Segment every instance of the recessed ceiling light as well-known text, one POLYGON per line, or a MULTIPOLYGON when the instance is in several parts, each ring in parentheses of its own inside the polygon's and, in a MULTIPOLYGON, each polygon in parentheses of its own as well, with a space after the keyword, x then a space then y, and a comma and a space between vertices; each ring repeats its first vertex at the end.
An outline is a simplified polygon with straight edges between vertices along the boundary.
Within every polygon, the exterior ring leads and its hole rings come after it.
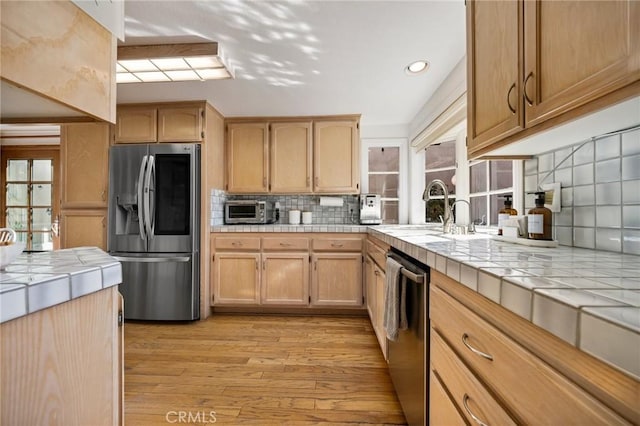
POLYGON ((409 75, 415 75, 423 72, 427 70, 429 66, 429 63, 425 60, 420 60, 414 62, 410 64, 405 68, 405 72, 409 75))

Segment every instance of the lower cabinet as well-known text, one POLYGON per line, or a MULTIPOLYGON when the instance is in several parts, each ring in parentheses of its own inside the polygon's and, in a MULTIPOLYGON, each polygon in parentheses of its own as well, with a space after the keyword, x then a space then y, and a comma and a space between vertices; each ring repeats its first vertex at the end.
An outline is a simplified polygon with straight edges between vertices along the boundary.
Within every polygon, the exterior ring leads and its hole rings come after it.
POLYGON ((430 289, 430 321, 431 389, 437 391, 429 397, 432 410, 430 424, 451 424, 448 418, 441 422, 444 410, 452 412, 450 404, 471 424, 629 424, 628 420, 610 406, 627 410, 626 417, 637 420, 638 383, 552 336, 437 271, 432 270, 430 289), (448 395, 448 409, 435 402, 445 397, 439 390, 448 395), (593 395, 607 395, 609 406, 593 395), (567 368, 562 371, 553 366, 564 364, 567 368), (533 353, 531 349, 537 347, 540 353, 533 353), (590 387, 577 386, 582 382, 590 387), (608 383, 617 383, 612 388, 608 383))
POLYGON ((466 426, 467 424, 454 403, 450 398, 441 381, 436 374, 433 367, 430 372, 429 387, 429 424, 435 426, 439 425, 454 426, 466 426))
POLYGON ((386 253, 389 247, 380 241, 370 237, 367 241, 367 256, 365 262, 365 293, 366 305, 373 328, 385 359, 388 357, 387 348, 387 339, 383 324, 386 295, 386 275, 385 271, 386 261, 386 253))
POLYGON ((360 307, 363 303, 362 278, 362 253, 313 253, 312 258, 313 268, 311 276, 311 304, 315 306, 325 306, 329 307, 342 306, 353 306, 360 307))
POLYGON ((263 273, 261 287, 261 303, 267 305, 299 305, 306 306, 309 302, 309 253, 266 253, 262 255, 263 273))
POLYGON ((212 269, 214 277, 214 287, 213 291, 215 304, 258 304, 260 300, 260 253, 216 253, 212 269))
POLYGON ((87 246, 97 247, 105 251, 107 250, 107 209, 73 209, 71 210, 63 210, 61 213, 60 232, 61 238, 61 248, 69 248, 87 246))
POLYGON ((212 235, 213 266, 211 270, 212 306, 242 306, 332 308, 361 308, 363 304, 362 255, 362 237, 318 236, 314 234, 238 234, 212 235))

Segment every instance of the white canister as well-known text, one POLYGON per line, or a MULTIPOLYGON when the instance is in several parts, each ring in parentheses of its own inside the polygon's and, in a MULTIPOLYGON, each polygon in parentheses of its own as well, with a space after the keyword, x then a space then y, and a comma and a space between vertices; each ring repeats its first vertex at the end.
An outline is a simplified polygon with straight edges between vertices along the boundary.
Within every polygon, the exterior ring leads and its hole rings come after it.
POLYGON ((301 216, 301 211, 299 210, 290 210, 288 214, 289 214, 289 224, 294 225, 300 224, 301 216))
POLYGON ((302 213, 302 223, 307 225, 312 223, 312 212, 310 211, 305 211, 303 212, 302 213))

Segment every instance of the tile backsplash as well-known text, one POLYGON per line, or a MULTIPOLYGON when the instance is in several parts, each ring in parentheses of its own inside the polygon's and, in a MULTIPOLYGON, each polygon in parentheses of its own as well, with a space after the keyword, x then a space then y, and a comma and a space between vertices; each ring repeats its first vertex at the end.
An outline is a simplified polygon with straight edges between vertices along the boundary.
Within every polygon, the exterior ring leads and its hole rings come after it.
POLYGON ((526 193, 537 190, 539 185, 555 182, 561 182, 561 211, 554 214, 554 238, 564 245, 634 254, 640 254, 640 128, 629 132, 597 139, 541 154, 525 162, 524 168, 525 210, 527 211, 534 206, 534 196, 526 193))
POLYGON ((343 199, 343 205, 339 207, 320 206, 319 195, 231 195, 222 190, 213 189, 211 195, 211 226, 219 226, 224 224, 224 205, 227 200, 232 200, 255 199, 261 201, 271 201, 280 203, 280 218, 277 223, 284 224, 288 224, 288 212, 295 209, 303 211, 308 211, 312 212, 312 224, 346 224, 350 225, 359 223, 359 197, 354 195, 335 196, 343 199))

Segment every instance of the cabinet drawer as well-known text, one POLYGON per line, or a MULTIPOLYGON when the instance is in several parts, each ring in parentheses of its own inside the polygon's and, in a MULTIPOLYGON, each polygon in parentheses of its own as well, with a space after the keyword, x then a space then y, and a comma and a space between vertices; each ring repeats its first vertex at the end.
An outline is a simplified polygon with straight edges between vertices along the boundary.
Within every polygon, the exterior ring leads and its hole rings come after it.
POLYGON ((274 251, 308 251, 309 247, 309 239, 307 238, 274 237, 266 237, 262 239, 262 244, 263 250, 274 251))
POLYGON ((498 402, 494 400, 484 387, 466 367, 436 332, 432 330, 430 352, 432 367, 442 379, 456 404, 471 424, 476 421, 474 417, 489 425, 514 425, 515 423, 498 402))
POLYGON ((429 400, 429 425, 434 426, 466 426, 467 424, 458 411, 456 406, 449 397, 442 384, 432 369, 430 375, 429 400))
POLYGON ((260 250, 260 237, 216 237, 214 241, 214 246, 216 250, 260 250))
POLYGON ((386 251, 382 248, 370 240, 366 240, 366 251, 367 253, 383 271, 386 271, 386 251))
POLYGON ((312 243, 313 251, 361 251, 362 249, 362 239, 358 238, 314 238, 312 243))
POLYGON ((430 316, 433 329, 439 333, 481 381, 485 383, 522 423, 555 424, 627 424, 625 421, 593 397, 576 386, 563 376, 437 287, 432 281, 430 293, 430 316))

